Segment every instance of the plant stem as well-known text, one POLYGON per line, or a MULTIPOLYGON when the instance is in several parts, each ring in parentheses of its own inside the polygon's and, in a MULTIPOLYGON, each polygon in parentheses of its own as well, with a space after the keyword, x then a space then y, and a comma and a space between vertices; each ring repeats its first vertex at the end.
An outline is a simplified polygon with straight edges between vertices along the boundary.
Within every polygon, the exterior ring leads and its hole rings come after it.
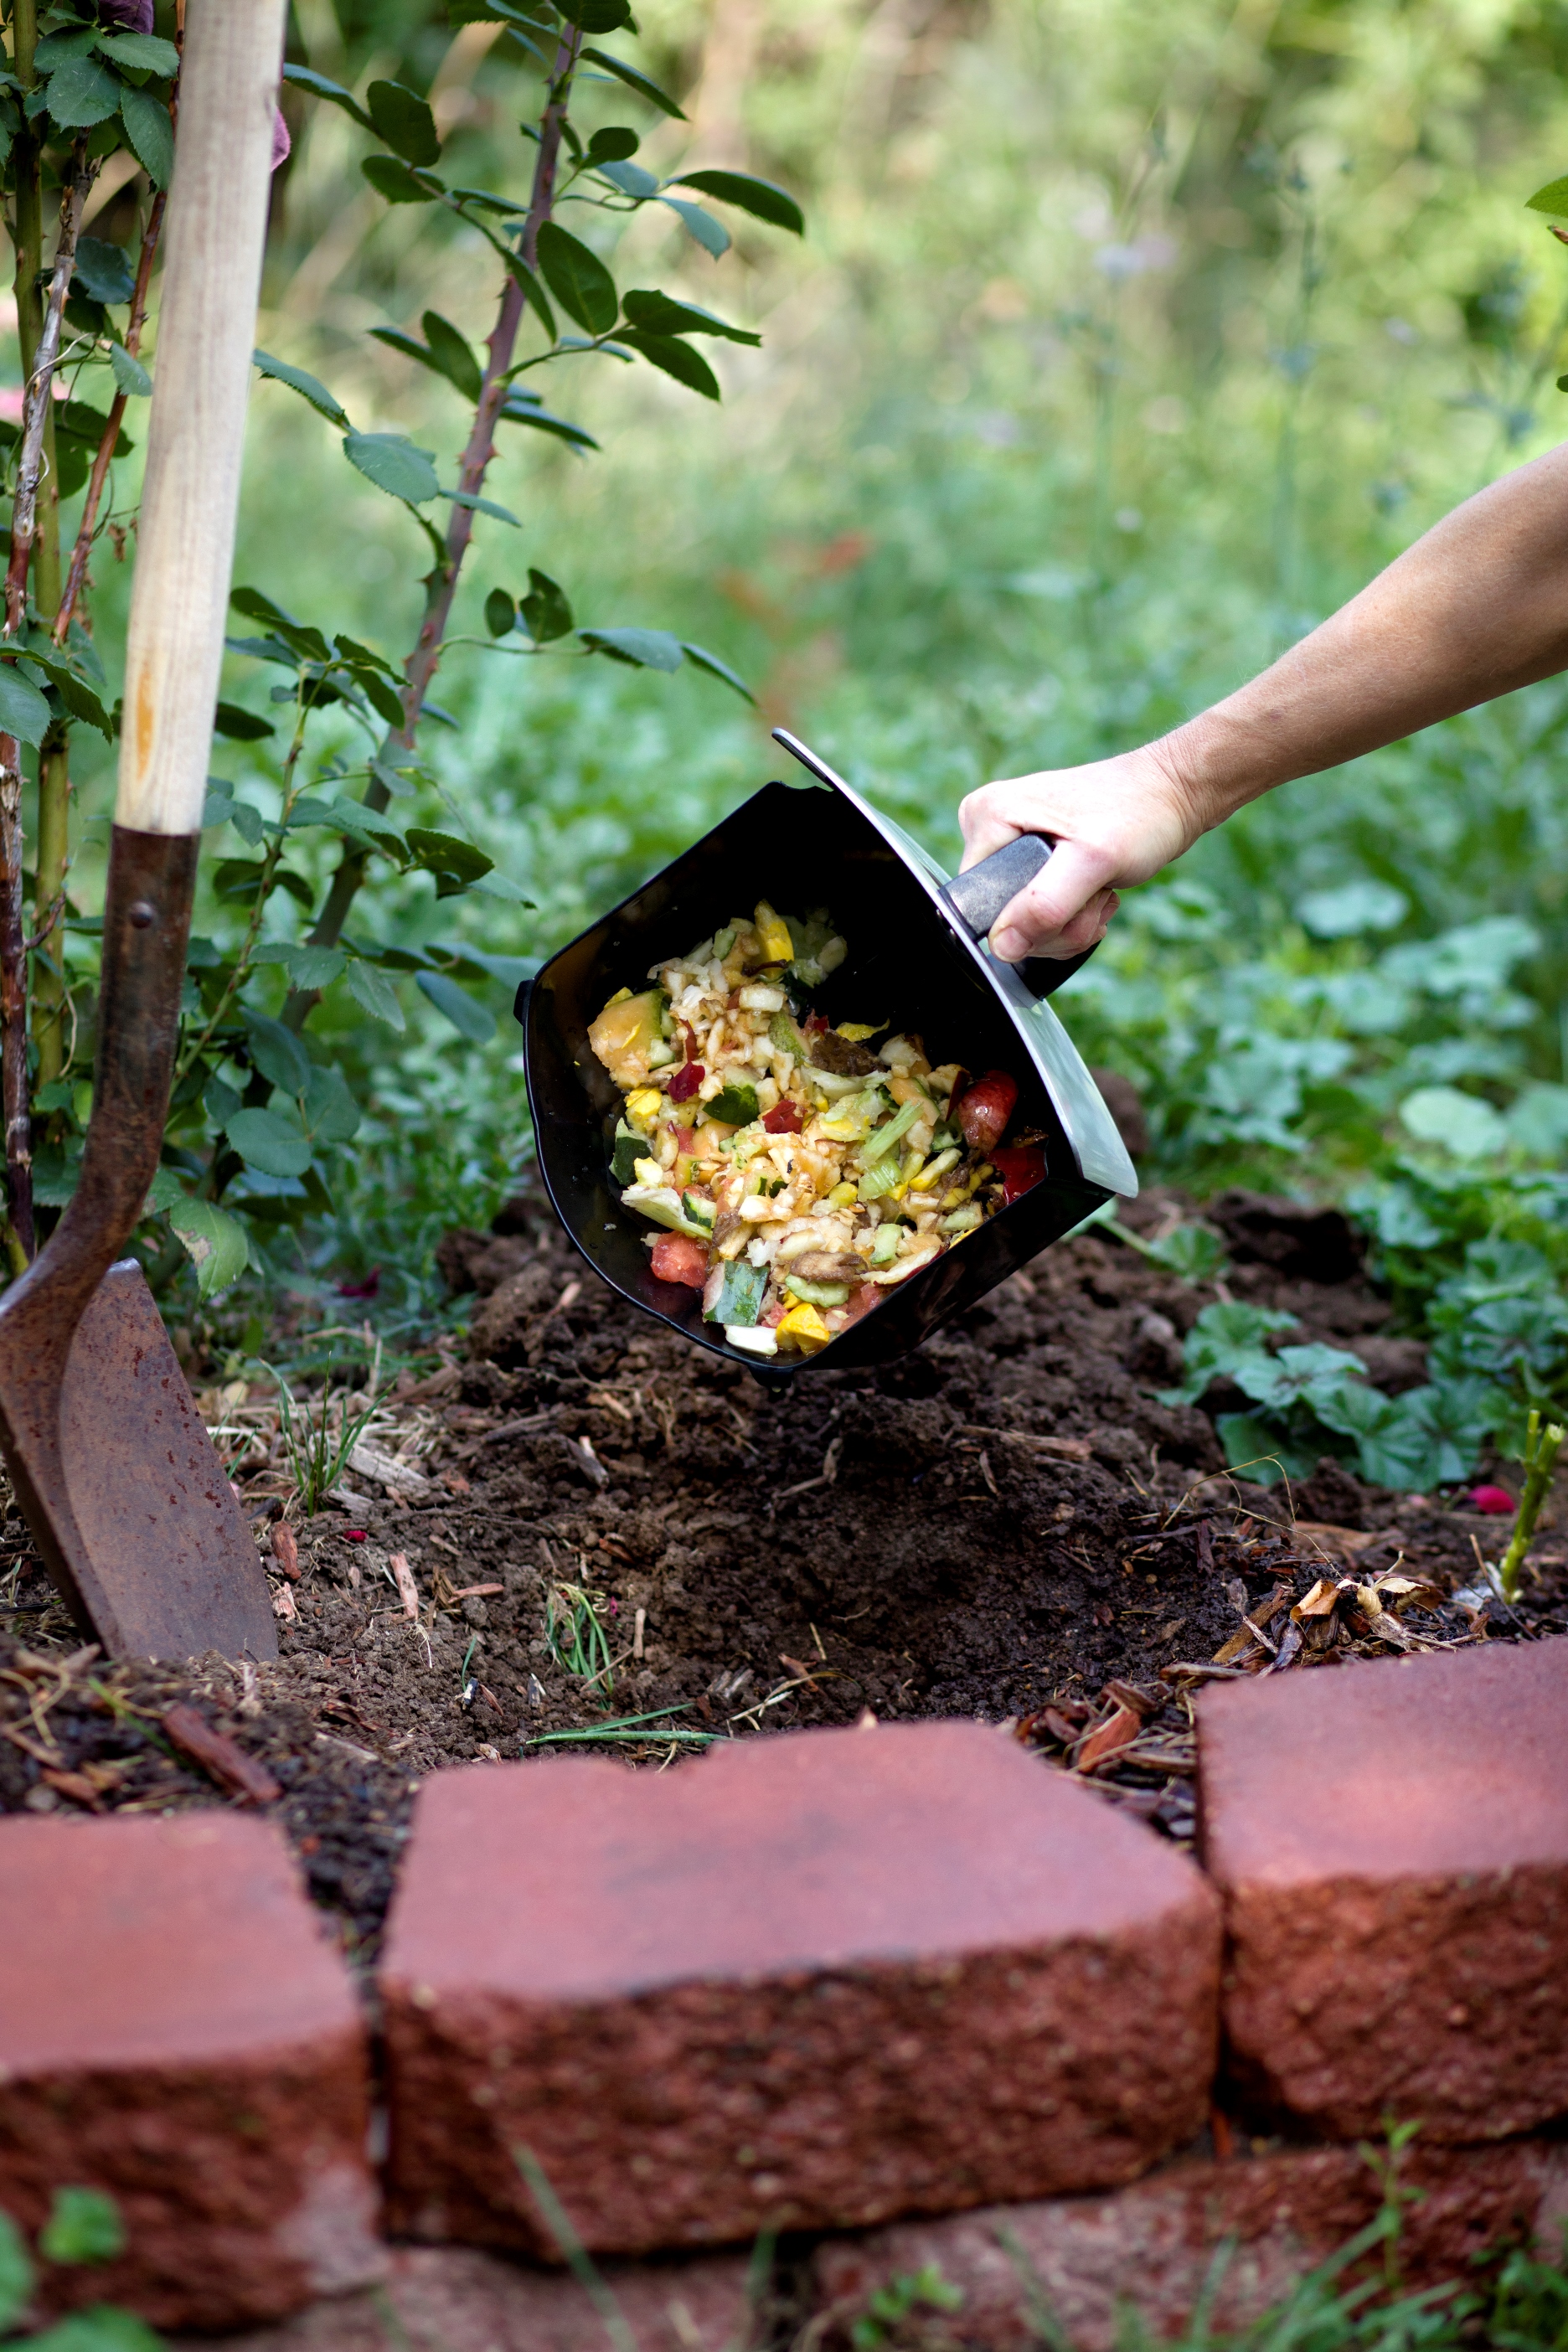
MULTIPOLYGON (((426 604, 416 644, 405 664, 404 723, 387 733, 379 757, 385 761, 413 750, 426 695, 438 664, 462 564, 473 530, 473 511, 457 505, 447 528, 444 557, 427 577, 426 604)), ((488 345, 489 356, 472 429, 461 462, 460 487, 464 493, 479 495, 494 452, 493 435, 507 389, 514 346, 526 302, 521 284, 509 273, 488 345)), ((521 259, 534 269, 539 230, 551 215, 569 89, 583 36, 570 26, 563 32, 552 69, 548 102, 540 121, 538 152, 529 210, 521 241, 521 259)), ((321 914, 310 937, 310 944, 336 945, 364 876, 368 854, 347 842, 321 914)), ((294 991, 284 1007, 283 1021, 299 1031, 320 997, 320 991, 294 991)), ((363 798, 372 811, 384 812, 392 796, 380 778, 373 773, 363 798)))
MULTIPOLYGON (((71 280, 82 209, 100 165, 88 160, 84 138, 73 145, 68 179, 61 205, 60 226, 46 312, 26 383, 23 431, 11 525, 11 550, 5 582, 5 625, 8 634, 16 634, 25 620, 27 573, 35 545, 38 488, 43 467, 45 431, 52 415, 52 385, 58 353, 63 311, 71 280)), ((43 578, 37 583, 40 608, 52 612, 58 594, 58 496, 53 508, 56 530, 44 535, 53 542, 53 599, 49 601, 43 578)), ((52 467, 47 479, 53 487, 56 479, 52 467)), ((40 559, 47 552, 39 541, 40 559)))
POLYGON ((62 1076, 64 1066, 64 1013, 67 990, 63 963, 63 900, 68 860, 69 761, 68 735, 64 726, 55 726, 47 733, 39 756, 34 912, 35 937, 41 954, 36 953, 32 975, 32 1029, 37 1053, 37 1082, 40 1087, 62 1076), (59 937, 51 950, 45 944, 58 927, 59 937))
POLYGON ((1521 1584, 1523 1563, 1538 1521, 1565 1433, 1563 1426, 1554 1423, 1542 1427, 1539 1412, 1532 1409, 1529 1417, 1527 1440, 1523 1458, 1527 1475, 1510 1541, 1499 1570, 1503 1600, 1511 1605, 1518 1599, 1521 1584))
POLYGON ((178 1058, 174 1083, 177 1084, 205 1049, 237 994, 249 976, 252 957, 276 869, 283 853, 289 818, 300 791, 295 773, 303 745, 308 706, 300 709, 283 769, 283 801, 277 835, 265 855, 247 929, 226 984, 205 1026, 178 1058))
POLYGON ((0 1054, 0 1099, 3 1103, 5 1160, 11 1225, 27 1263, 35 1249, 26 1034, 26 944, 23 912, 20 748, 15 737, 0 736, 0 1019, 4 1024, 3 1050, 0 1054))

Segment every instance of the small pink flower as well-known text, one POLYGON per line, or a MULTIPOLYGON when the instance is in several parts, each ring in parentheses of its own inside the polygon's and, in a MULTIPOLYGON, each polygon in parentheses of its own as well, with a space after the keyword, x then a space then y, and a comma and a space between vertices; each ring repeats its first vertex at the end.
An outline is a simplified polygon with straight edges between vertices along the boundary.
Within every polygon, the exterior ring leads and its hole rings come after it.
POLYGON ((1517 1507, 1516 1498, 1507 1491, 1495 1485, 1482 1485, 1470 1491, 1467 1498, 1472 1508, 1486 1515, 1512 1515, 1517 1507))

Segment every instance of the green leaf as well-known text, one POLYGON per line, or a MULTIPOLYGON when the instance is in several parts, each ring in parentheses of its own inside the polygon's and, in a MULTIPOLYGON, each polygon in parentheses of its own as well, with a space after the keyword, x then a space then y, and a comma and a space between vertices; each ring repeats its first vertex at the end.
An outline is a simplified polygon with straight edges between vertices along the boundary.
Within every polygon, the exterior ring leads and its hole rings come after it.
POLYGON ((363 175, 384 200, 392 204, 425 204, 437 202, 442 190, 438 182, 432 185, 426 180, 417 177, 409 166, 387 155, 373 155, 363 159, 360 168, 363 175))
POLYGON ((517 253, 508 255, 508 267, 510 273, 520 286, 529 304, 553 344, 558 334, 554 316, 544 292, 534 273, 517 253))
POLYGON ((485 601, 484 611, 486 625, 491 636, 499 639, 515 632, 518 616, 518 604, 510 593, 498 586, 489 591, 485 601))
POLYGON ((434 500, 439 488, 432 454, 418 448, 405 436, 393 433, 350 433, 344 436, 342 446, 352 464, 379 488, 404 502, 416 506, 434 500))
MULTIPOLYGON (((96 451, 110 425, 108 415, 85 403, 71 398, 55 403, 55 421, 57 435, 65 435, 88 444, 96 451)), ((117 435, 112 453, 116 457, 127 455, 134 446, 121 429, 117 435)))
POLYGON ((496 1031, 492 1014, 456 982, 442 973, 420 971, 416 976, 416 985, 427 999, 464 1037, 475 1044, 487 1043, 496 1031))
POLYGON ((651 667, 669 674, 679 667, 683 656, 680 642, 668 632, 635 628, 615 629, 582 629, 576 633, 591 652, 602 652, 632 666, 651 667))
POLYGON ((301 1096, 309 1085, 312 1065, 295 1034, 282 1024, 246 1008, 243 1012, 251 1064, 271 1085, 292 1096, 301 1096))
POLYGON ((681 302, 657 289, 629 289, 623 298, 623 314, 631 326, 659 336, 703 333, 753 346, 761 346, 761 334, 736 328, 699 307, 681 302))
POLYGON ((120 109, 129 144, 153 184, 160 191, 168 188, 174 164, 174 134, 166 105, 149 91, 128 87, 120 93, 120 109))
POLYGON ((405 1021, 393 983, 375 965, 362 959, 350 962, 347 977, 348 988, 363 1010, 400 1033, 405 1029, 405 1021))
MULTIPOLYGON (((154 1174, 143 1210, 144 1216, 157 1214, 181 1205, 187 1198, 176 1170, 161 1166, 154 1174)), ((203 1102, 211 1117, 210 1096, 214 1086, 223 1086, 221 1081, 210 1080, 203 1102)), ((224 1093, 232 1092, 225 1087, 224 1093)))
POLYGON ((350 1141, 361 1124, 362 1112, 342 1072, 335 1067, 315 1069, 302 1106, 307 1134, 317 1143, 333 1144, 350 1141))
POLYGON ((274 736, 277 730, 272 721, 230 703, 220 701, 215 709, 214 732, 226 739, 244 741, 259 740, 274 736))
POLYGON ((350 429, 350 419, 336 397, 314 375, 283 362, 258 349, 253 352, 253 362, 263 377, 279 382, 297 393, 333 424, 350 429))
POLYGON ((571 633, 574 622, 567 595, 554 581, 531 566, 529 572, 530 593, 522 601, 521 609, 524 625, 536 644, 550 643, 571 633))
POLYGON ((533 404, 524 404, 510 398, 498 414, 498 421, 521 425, 543 432, 564 441, 575 450, 598 449, 601 445, 584 429, 533 404))
POLYGON ((719 657, 701 646, 689 641, 681 641, 683 652, 694 667, 710 674, 728 685, 748 702, 754 705, 755 698, 742 677, 719 657))
POLYGON ((409 828, 405 838, 418 866, 439 874, 450 876, 462 884, 471 883, 492 870, 494 861, 470 843, 439 831, 415 827, 409 828))
POLYGON ((51 120, 58 128, 77 130, 89 128, 112 117, 121 108, 123 85, 90 56, 77 56, 63 59, 47 82, 47 110, 51 120))
POLYGON ((1284 1439, 1276 1428, 1254 1415, 1224 1413, 1216 1418, 1215 1425, 1228 1467, 1245 1469, 1249 1483, 1268 1488, 1282 1477, 1305 1478, 1314 1470, 1321 1446, 1308 1451, 1284 1439))
POLYGON ((519 518, 495 501, 474 493, 442 489, 438 494, 443 499, 469 511, 484 514, 503 521, 515 528, 521 528, 519 518))
POLYGON ((127 2236, 119 2207, 112 2197, 92 2188, 67 2186, 55 2190, 50 2213, 38 2237, 38 2250, 49 2261, 65 2266, 106 2262, 122 2250, 127 2236))
POLYGON ((108 739, 112 740, 113 724, 98 693, 81 677, 74 665, 52 651, 47 652, 36 647, 28 650, 26 659, 46 676, 69 715, 97 728, 108 739))
POLYGON ((585 33, 603 35, 627 26, 631 20, 631 12, 626 0, 556 0, 557 10, 565 20, 585 33))
POLYGON ((1525 202, 1527 208, 1560 217, 1568 218, 1568 175, 1555 179, 1540 189, 1525 202))
POLYGON ((585 45, 580 53, 581 60, 600 67, 671 118, 679 121, 687 120, 683 111, 667 93, 640 71, 620 59, 592 46, 585 45))
POLYGON ((600 176, 624 194, 642 203, 657 194, 660 184, 657 175, 634 163, 612 161, 598 162, 595 166, 600 176))
POLYGON ((341 975, 348 960, 342 948, 268 940, 254 950, 254 963, 279 965, 287 971, 291 988, 301 990, 323 990, 341 975))
POLYGON ((585 161, 592 166, 599 166, 607 162, 624 162, 636 153, 641 143, 638 134, 626 126, 604 126, 594 132, 587 148, 585 161))
POLYGON ((637 352, 653 365, 701 395, 716 402, 721 398, 721 387, 711 368, 697 351, 676 337, 647 333, 638 329, 622 331, 620 339, 637 352))
POLYGON ((411 165, 428 167, 438 162, 440 143, 428 101, 401 83, 379 79, 369 86, 365 98, 374 129, 392 151, 411 165))
POLYGON ((799 205, 780 187, 758 178, 724 170, 708 169, 676 175, 669 184, 693 186, 701 193, 731 205, 772 225, 804 236, 805 220, 799 205))
POLYGON ((173 43, 152 35, 128 31, 101 35, 97 45, 100 52, 129 70, 144 72, 164 79, 172 79, 180 71, 180 54, 173 43))
POLYGON ((31 2295, 34 2281, 34 2267, 21 2235, 8 2215, 0 2210, 0 2330, 8 2331, 16 2317, 31 2295))
POLYGON ((370 117, 345 89, 310 68, 287 63, 282 68, 282 79, 340 106, 368 131, 374 128, 370 117))
POLYGON ((309 1166, 312 1156, 310 1144, 299 1130, 272 1110, 252 1107, 240 1109, 227 1124, 228 1141, 248 1165, 268 1175, 279 1178, 300 1177, 309 1166))
POLYGON ((729 249, 731 240, 724 227, 700 206, 680 199, 661 195, 658 199, 679 216, 691 237, 716 260, 729 249))
POLYGON ((152 394, 153 378, 138 359, 119 343, 111 343, 109 355, 111 371, 118 392, 128 397, 146 398, 152 394))
MULTIPOLYGON (((88 55, 99 47, 100 34, 97 26, 78 24, 68 28, 47 33, 37 43, 34 52, 35 68, 40 76, 51 75, 67 58, 88 55)), ((17 87, 8 73, 5 79, 13 87, 17 87)))
POLYGON ((115 2305, 97 2305, 66 2318, 27 2340, 27 2352, 167 2352, 161 2337, 133 2313, 115 2305))
POLYGON ((248 1262, 248 1245, 245 1231, 235 1217, 208 1200, 186 1198, 170 1210, 170 1223, 197 1270, 199 1297, 208 1299, 230 1286, 244 1272, 248 1262))
POLYGON ((40 744, 52 715, 47 699, 18 671, 14 662, 0 663, 0 732, 11 734, 19 741, 35 748, 40 744))
MULTIPOLYGON (((217 1132, 221 1133, 226 1130, 228 1120, 242 1108, 242 1098, 233 1087, 215 1074, 208 1076, 203 1091, 202 1101, 205 1113, 217 1132)), ((175 1205, 172 1200, 164 1202, 162 1205, 175 1205)))
POLYGON ((251 848, 260 844, 265 827, 260 811, 247 802, 236 800, 230 803, 228 815, 241 837, 251 848))
POLYGON ((1447 1085, 1418 1088, 1398 1105, 1401 1122, 1417 1139, 1440 1146, 1455 1158, 1466 1161, 1489 1157, 1502 1150, 1510 1139, 1503 1118, 1485 1098, 1447 1085))
POLYGON ((134 292, 135 270, 125 248, 86 235, 79 237, 74 259, 73 286, 79 285, 92 299, 111 307, 130 302, 134 292))
POLYGON ((353 681, 385 724, 394 729, 401 729, 405 719, 404 705, 396 690, 379 670, 364 665, 354 665, 352 673, 353 681))
POLYGON ((465 337, 440 314, 426 309, 421 321, 434 363, 466 398, 477 403, 482 390, 482 372, 479 362, 465 337))
POLYGON ((539 266, 550 289, 568 314, 592 334, 607 333, 615 325, 619 306, 613 278, 605 265, 586 245, 552 220, 541 225, 537 246, 539 266))

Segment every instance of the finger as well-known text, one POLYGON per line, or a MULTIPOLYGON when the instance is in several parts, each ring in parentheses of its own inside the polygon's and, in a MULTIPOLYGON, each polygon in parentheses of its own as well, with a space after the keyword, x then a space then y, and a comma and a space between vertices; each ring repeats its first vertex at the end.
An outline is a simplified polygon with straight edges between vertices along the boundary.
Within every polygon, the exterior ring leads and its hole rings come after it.
POLYGON ((967 871, 984 857, 1018 836, 1021 828, 1001 813, 997 786, 985 786, 967 795, 959 805, 959 820, 965 847, 961 871, 967 871))
POLYGON ((990 933, 994 950, 1005 961, 1016 961, 1029 956, 1062 957, 1082 951, 1102 935, 1100 927, 1114 912, 1105 853, 1064 840, 1037 877, 1005 908, 990 933))

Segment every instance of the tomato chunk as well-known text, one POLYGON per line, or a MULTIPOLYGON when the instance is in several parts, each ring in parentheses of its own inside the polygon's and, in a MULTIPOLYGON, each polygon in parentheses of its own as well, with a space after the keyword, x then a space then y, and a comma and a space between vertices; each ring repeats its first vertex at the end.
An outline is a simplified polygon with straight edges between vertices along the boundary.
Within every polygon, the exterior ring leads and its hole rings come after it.
POLYGON ((709 1274, 707 1249, 705 1245, 688 1236, 670 1234, 662 1235, 655 1242, 651 1255, 651 1267, 655 1277, 662 1282, 700 1289, 706 1286, 709 1274))
POLYGON ((992 1150, 991 1157, 1004 1185, 1004 1205, 1007 1205, 1044 1181, 1047 1172, 1045 1150, 1042 1146, 1029 1145, 992 1150))
POLYGON ((689 1062, 669 1079, 668 1094, 671 1100, 678 1103, 685 1102, 696 1095, 705 1076, 704 1067, 696 1062, 689 1062))
POLYGON ((764 1115, 761 1122, 765 1131, 773 1134, 801 1133, 802 1123, 799 1107, 793 1101, 786 1099, 780 1102, 764 1115))
POLYGON ((990 1154, 1004 1134, 1017 1100, 1018 1086, 1009 1074, 995 1069, 984 1075, 963 1097, 952 1112, 970 1149, 990 1154))

